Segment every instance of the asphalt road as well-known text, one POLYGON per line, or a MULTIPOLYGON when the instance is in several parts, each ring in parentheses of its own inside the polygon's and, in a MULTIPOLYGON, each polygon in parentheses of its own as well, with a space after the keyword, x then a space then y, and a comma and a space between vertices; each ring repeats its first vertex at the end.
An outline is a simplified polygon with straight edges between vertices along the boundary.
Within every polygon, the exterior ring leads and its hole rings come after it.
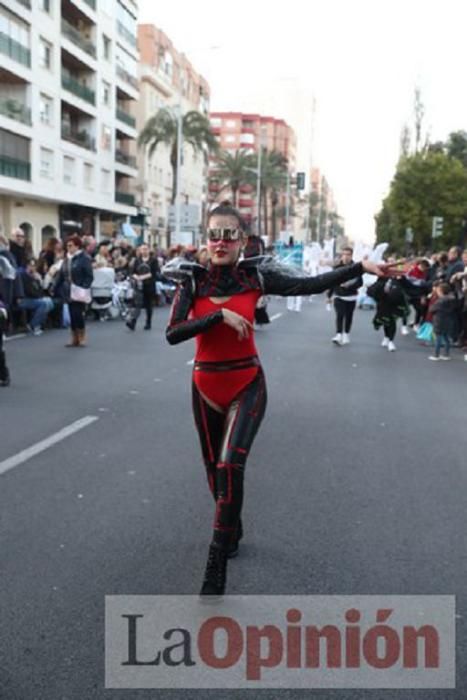
POLYGON ((332 347, 333 319, 319 299, 304 303, 302 314, 287 312, 284 301, 273 301, 269 312, 283 314, 256 336, 267 379, 269 400, 267 414, 248 461, 244 519, 246 534, 240 558, 229 566, 228 592, 232 594, 455 594, 457 598, 457 690, 244 691, 194 690, 106 690, 104 686, 104 595, 196 594, 199 590, 209 539, 212 510, 190 410, 191 342, 170 348, 163 334, 168 309, 156 309, 153 332, 128 332, 120 322, 89 324, 89 347, 85 350, 64 350, 67 334, 56 330, 40 337, 11 340, 6 347, 13 378, 12 387, 0 390, 0 470, 5 461, 88 415, 98 420, 0 475, 0 698, 7 700, 184 699, 257 698, 267 700, 308 698, 358 700, 461 700, 467 697, 466 627, 467 535, 467 366, 459 353, 451 363, 431 363, 413 337, 397 338, 398 351, 392 354, 380 348, 380 337, 370 326, 371 312, 358 312, 351 347, 332 347))

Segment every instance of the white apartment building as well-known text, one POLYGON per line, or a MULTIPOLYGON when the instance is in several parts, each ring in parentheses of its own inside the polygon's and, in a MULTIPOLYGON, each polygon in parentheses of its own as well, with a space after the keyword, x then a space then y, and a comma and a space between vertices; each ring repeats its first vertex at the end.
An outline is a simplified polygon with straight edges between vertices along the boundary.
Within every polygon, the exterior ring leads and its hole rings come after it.
MULTIPOLYGON (((183 115, 192 109, 209 116, 209 87, 205 80, 195 70, 184 54, 179 53, 165 34, 153 25, 139 25, 138 30, 138 43, 141 57, 140 72, 140 98, 136 110, 138 131, 142 130, 147 120, 163 107, 175 109, 181 106, 183 115)), ((168 218, 172 192, 173 171, 170 162, 170 149, 161 143, 154 152, 151 158, 147 158, 147 151, 140 149, 138 156, 138 165, 139 177, 135 184, 137 199, 149 212, 146 220, 147 232, 151 241, 165 247, 167 243, 168 218)), ((195 155, 190 145, 184 143, 183 152, 183 163, 181 171, 181 203, 198 205, 200 226, 207 200, 207 166, 201 154, 195 155)))
POLYGON ((136 212, 130 181, 136 177, 136 122, 133 105, 138 98, 137 5, 133 0, 0 0, 0 223, 7 236, 13 227, 21 226, 30 238, 36 254, 49 236, 64 236, 72 231, 99 235, 109 234, 136 212))

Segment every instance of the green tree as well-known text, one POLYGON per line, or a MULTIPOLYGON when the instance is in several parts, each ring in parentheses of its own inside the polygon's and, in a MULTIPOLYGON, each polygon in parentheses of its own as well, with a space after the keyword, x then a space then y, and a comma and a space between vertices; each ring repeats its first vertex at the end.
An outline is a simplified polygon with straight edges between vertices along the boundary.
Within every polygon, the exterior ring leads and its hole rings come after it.
MULTIPOLYGON (((172 188, 171 203, 175 204, 177 179, 178 122, 176 112, 168 108, 161 108, 156 114, 147 121, 139 136, 138 142, 139 146, 148 148, 148 158, 151 158, 158 146, 163 143, 169 148, 172 171, 172 188)), ((189 144, 196 154, 201 153, 207 161, 208 152, 217 152, 218 148, 217 141, 211 130, 210 121, 202 114, 193 110, 183 115, 182 122, 182 131, 183 143, 189 144)))
POLYGON ((279 197, 280 191, 286 187, 287 179, 287 159, 280 153, 276 151, 268 151, 263 148, 261 160, 261 181, 260 206, 263 205, 263 234, 269 236, 269 202, 271 205, 271 236, 272 242, 277 238, 277 224, 279 197))
POLYGON ((429 151, 417 153, 400 161, 388 195, 384 201, 382 208, 376 218, 377 242, 387 241, 396 252, 403 253, 405 249, 405 230, 410 226, 414 235, 413 248, 420 252, 435 248, 444 248, 457 243, 467 211, 467 170, 458 159, 443 153, 429 151), (432 240, 432 220, 433 216, 441 216, 444 220, 443 237, 432 240))
POLYGON ((232 154, 227 151, 221 151, 217 157, 214 171, 210 181, 218 183, 220 187, 219 192, 225 189, 230 189, 232 193, 233 206, 237 207, 238 201, 238 191, 242 185, 254 185, 256 178, 254 171, 257 165, 255 156, 248 153, 246 150, 241 149, 232 154))
POLYGON ((457 159, 467 168, 467 131, 458 131, 450 133, 446 146, 446 150, 449 156, 457 159))

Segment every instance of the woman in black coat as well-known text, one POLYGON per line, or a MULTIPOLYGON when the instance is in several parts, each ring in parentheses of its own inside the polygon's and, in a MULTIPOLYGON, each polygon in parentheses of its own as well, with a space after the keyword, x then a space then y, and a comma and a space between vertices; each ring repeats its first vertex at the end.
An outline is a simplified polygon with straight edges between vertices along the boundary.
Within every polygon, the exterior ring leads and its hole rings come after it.
POLYGON ((66 347, 84 347, 86 338, 85 321, 86 305, 91 301, 90 289, 93 279, 93 271, 91 259, 83 250, 83 242, 79 235, 75 234, 68 238, 66 243, 67 255, 57 276, 54 287, 55 293, 63 299, 69 306, 71 325, 71 340, 66 347))

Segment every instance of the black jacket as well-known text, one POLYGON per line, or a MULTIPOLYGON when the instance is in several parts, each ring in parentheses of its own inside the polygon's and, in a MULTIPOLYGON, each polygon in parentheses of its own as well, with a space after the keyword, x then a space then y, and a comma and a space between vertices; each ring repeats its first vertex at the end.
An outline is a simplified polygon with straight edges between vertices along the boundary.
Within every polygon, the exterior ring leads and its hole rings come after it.
MULTIPOLYGON (((7 309, 13 306, 17 299, 24 297, 24 291, 21 277, 17 272, 15 279, 9 279, 0 275, 0 298, 4 303, 7 309)), ((13 267, 17 271, 16 261, 13 255, 7 250, 0 251, 0 256, 4 257, 13 267)))
POLYGON ((43 289, 40 281, 36 278, 25 271, 21 271, 21 277, 22 281, 24 290, 24 297, 28 299, 41 299, 44 295, 43 289))
POLYGON ((174 299, 169 322, 166 331, 166 338, 171 345, 193 337, 219 323, 223 322, 223 313, 221 308, 201 318, 187 320, 190 309, 196 296, 204 297, 229 296, 251 290, 259 290, 263 295, 274 294, 281 296, 295 296, 317 294, 348 280, 362 275, 363 271, 361 263, 350 265, 313 277, 295 273, 289 266, 279 263, 270 256, 259 256, 243 260, 235 266, 211 265, 207 268, 196 264, 181 263, 175 271, 170 264, 164 267, 163 272, 168 277, 172 276, 182 280, 174 299))
POLYGON ((436 334, 449 334, 452 332, 455 321, 456 301, 452 295, 447 295, 436 300, 430 308, 430 312, 433 317, 433 329, 436 334))
POLYGON ((54 293, 59 296, 64 300, 69 301, 70 295, 71 283, 87 289, 91 287, 93 279, 93 271, 91 258, 85 252, 81 251, 75 255, 70 259, 66 257, 54 283, 54 293))
MULTIPOLYGON (((358 291, 363 285, 363 279, 361 275, 357 276, 329 289, 327 294, 328 298, 334 297, 350 297, 358 295, 358 291)), ((334 268, 335 270, 346 267, 341 261, 334 268)), ((356 264, 352 262, 351 264, 356 264)))

